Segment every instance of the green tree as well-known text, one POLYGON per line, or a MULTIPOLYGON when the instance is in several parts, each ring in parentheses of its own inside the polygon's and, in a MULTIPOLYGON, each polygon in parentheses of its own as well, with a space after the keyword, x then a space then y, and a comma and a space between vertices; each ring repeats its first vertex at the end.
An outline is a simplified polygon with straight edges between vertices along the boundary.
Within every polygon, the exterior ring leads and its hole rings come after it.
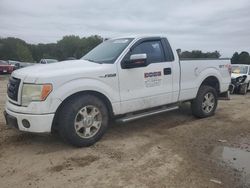
POLYGON ((203 52, 200 50, 194 50, 190 52, 191 51, 187 51, 181 52, 180 48, 179 50, 178 48, 177 52, 180 58, 184 59, 187 58, 213 58, 217 59, 221 56, 219 52, 220 51, 208 52, 203 52))
POLYGON ((75 57, 75 59, 77 55, 76 53, 78 49, 79 49, 81 44, 81 40, 79 36, 76 36, 72 35, 70 36, 64 36, 61 40, 57 42, 57 47, 59 51, 58 58, 61 60, 63 60, 67 58, 68 57, 75 57))
POLYGON ((40 60, 40 59, 45 58, 49 58, 58 59, 58 57, 60 53, 58 52, 57 45, 56 43, 50 43, 48 44, 43 44, 33 45, 29 45, 30 50, 32 53, 33 59, 37 62, 41 61, 40 60))
POLYGON ((51 58, 60 60, 64 60, 70 57, 74 57, 78 59, 87 53, 92 49, 103 41, 101 37, 96 35, 82 38, 78 36, 71 35, 69 36, 65 36, 60 40, 56 43, 42 44, 28 44, 24 41, 19 39, 10 37, 8 38, 0 38, 0 59, 7 60, 28 61, 32 61, 39 62, 43 58, 51 58))
POLYGON ((243 51, 243 52, 240 53, 240 54, 237 52, 234 53, 231 59, 231 63, 234 64, 246 64, 250 65, 250 56, 248 52, 243 51))
POLYGON ((239 55, 239 60, 237 61, 241 64, 250 64, 249 59, 249 53, 247 52, 243 52, 245 51, 241 52, 239 55))
POLYGON ((33 60, 32 55, 28 47, 28 44, 24 41, 16 38, 8 37, 10 38, 0 39, 0 59, 9 60, 26 61, 31 61, 33 60))
POLYGON ((231 60, 232 65, 233 64, 237 64, 239 61, 239 56, 238 52, 235 52, 232 57, 231 60))
POLYGON ((34 61, 33 60, 32 55, 28 47, 23 44, 19 43, 17 43, 16 48, 16 53, 19 61, 30 62, 34 61))

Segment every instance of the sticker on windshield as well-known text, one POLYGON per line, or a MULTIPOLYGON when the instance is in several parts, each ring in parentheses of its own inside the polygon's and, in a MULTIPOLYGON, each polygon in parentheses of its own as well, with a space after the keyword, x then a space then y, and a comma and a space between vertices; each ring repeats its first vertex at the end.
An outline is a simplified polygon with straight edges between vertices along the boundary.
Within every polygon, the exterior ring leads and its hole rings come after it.
POLYGON ((145 86, 148 87, 153 87, 160 86, 162 81, 162 72, 160 71, 156 71, 158 72, 152 72, 144 73, 145 86))

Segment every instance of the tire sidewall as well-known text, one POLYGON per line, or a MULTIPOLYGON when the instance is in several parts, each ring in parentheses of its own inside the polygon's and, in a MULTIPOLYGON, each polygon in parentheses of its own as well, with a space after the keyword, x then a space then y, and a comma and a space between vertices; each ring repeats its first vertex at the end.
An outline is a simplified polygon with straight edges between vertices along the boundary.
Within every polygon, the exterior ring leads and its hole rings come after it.
POLYGON ((103 135, 105 133, 108 126, 108 112, 106 107, 104 103, 98 98, 94 96, 89 95, 86 95, 82 96, 76 97, 71 100, 65 104, 64 108, 62 109, 61 114, 59 118, 61 118, 61 120, 59 120, 60 124, 59 123, 60 128, 59 129, 62 136, 65 140, 74 145, 80 147, 85 146, 89 146, 93 144, 99 140, 103 135), (102 123, 100 128, 96 134, 93 137, 89 138, 83 138, 78 135, 76 131, 74 126, 75 118, 77 114, 83 107, 87 106, 90 105, 94 106, 98 108, 102 116, 102 123))

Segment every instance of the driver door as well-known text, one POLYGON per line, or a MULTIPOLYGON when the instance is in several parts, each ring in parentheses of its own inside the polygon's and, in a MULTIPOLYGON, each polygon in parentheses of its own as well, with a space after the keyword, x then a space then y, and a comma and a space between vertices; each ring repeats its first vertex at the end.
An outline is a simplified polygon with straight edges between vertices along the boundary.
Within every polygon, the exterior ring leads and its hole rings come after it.
POLYGON ((121 66, 118 71, 119 75, 120 84, 121 114, 136 111, 146 109, 162 105, 172 103, 173 80, 172 67, 174 61, 167 61, 167 55, 164 50, 163 42, 161 38, 153 39, 141 40, 134 44, 134 45, 126 55, 122 61, 121 66), (131 61, 131 57, 142 57, 145 55, 146 58, 142 61, 141 59, 131 61), (130 66, 126 66, 126 62, 130 64, 130 66))

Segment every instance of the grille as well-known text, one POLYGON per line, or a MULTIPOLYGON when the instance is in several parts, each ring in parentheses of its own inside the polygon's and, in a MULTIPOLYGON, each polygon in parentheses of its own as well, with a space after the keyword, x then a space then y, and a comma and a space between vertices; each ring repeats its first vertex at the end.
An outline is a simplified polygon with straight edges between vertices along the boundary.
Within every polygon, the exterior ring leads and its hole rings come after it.
POLYGON ((18 99, 18 93, 20 82, 22 80, 12 77, 10 77, 8 87, 7 93, 9 98, 15 101, 19 100, 18 99))

